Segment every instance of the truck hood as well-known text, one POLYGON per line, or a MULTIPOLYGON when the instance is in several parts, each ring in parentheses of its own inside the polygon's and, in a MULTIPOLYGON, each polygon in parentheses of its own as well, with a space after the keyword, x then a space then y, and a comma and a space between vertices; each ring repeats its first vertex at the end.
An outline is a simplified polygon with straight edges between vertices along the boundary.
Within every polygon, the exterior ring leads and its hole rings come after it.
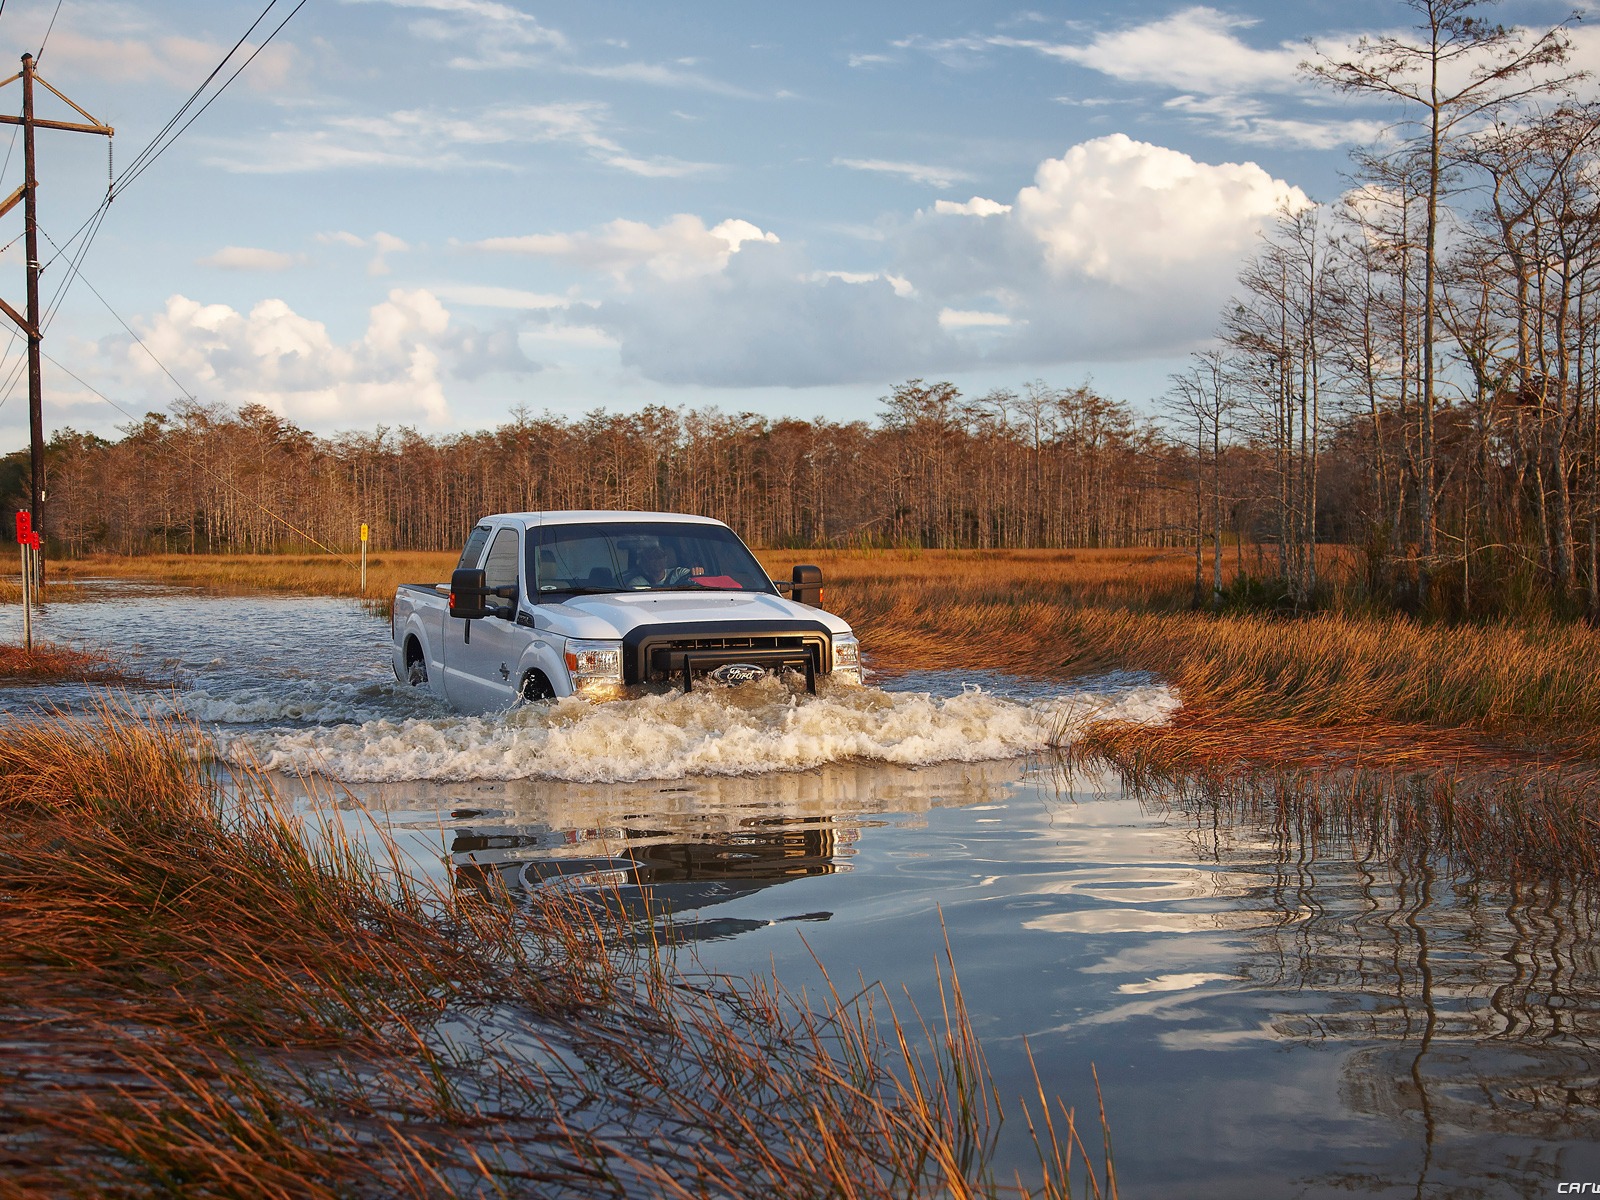
POLYGON ((558 605, 542 605, 537 608, 536 624, 560 635, 589 638, 621 638, 635 630, 654 625, 708 622, 735 627, 744 622, 767 622, 777 620, 803 620, 823 624, 833 635, 852 632, 847 622, 826 611, 769 594, 728 592, 671 592, 623 593, 575 597, 558 605))

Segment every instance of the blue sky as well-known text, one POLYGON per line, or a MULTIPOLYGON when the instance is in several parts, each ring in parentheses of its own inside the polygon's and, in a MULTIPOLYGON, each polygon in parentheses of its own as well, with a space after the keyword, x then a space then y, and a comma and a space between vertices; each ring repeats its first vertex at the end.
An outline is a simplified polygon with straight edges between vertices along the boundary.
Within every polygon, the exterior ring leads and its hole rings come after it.
MULTIPOLYGON (((317 432, 408 424, 430 434, 493 426, 518 405, 569 415, 661 404, 835 419, 870 417, 893 384, 913 376, 952 379, 972 395, 1037 378, 1067 386, 1091 377, 1105 393, 1145 406, 1212 329, 1239 266, 1279 207, 1337 198, 1350 146, 1379 137, 1393 113, 1316 90, 1296 74, 1311 37, 1330 47, 1408 23, 1400 3, 1060 4, 1027 9, 991 4, 534 3, 530 0, 311 0, 240 79, 114 203, 82 267, 46 335, 46 424, 113 433, 129 414, 163 408, 182 393, 225 404, 263 403, 317 432)), ((38 73, 116 129, 116 162, 131 161, 258 14, 267 0, 61 0, 38 73)), ((108 172, 104 140, 82 134, 39 134, 40 227, 62 243, 101 200, 108 172)), ((38 52, 56 0, 10 0, 0 14, 0 50, 38 52)), ((0 407, 0 450, 27 444, 25 382, 0 407)), ((1567 14, 1559 5, 1519 0, 1491 10, 1503 22, 1541 27, 1567 14)), ((0 253, 0 295, 22 304, 21 242, 0 253)), ((1600 62, 1600 46, 1579 26, 1579 63, 1600 62)), ((20 182, 20 146, 7 160, 0 193, 20 182)), ((0 222, 0 243, 21 234, 20 209, 0 222)), ((65 257, 46 270, 47 298, 65 277, 65 257)), ((41 115, 70 116, 46 97, 41 115)))

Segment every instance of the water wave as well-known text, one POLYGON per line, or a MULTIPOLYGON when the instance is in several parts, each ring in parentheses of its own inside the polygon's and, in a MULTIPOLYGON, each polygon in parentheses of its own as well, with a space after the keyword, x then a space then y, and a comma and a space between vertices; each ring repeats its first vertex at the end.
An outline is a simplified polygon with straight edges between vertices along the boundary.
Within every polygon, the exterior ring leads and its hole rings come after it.
POLYGON ((225 752, 274 770, 318 773, 351 782, 500 780, 542 778, 579 782, 613 782, 802 770, 832 762, 871 761, 908 765, 1005 759, 1069 743, 1095 722, 1114 719, 1159 725, 1181 705, 1176 691, 1160 683, 1114 684, 1024 700, 1008 699, 975 687, 949 697, 827 685, 816 697, 797 695, 774 679, 734 689, 711 688, 598 704, 569 699, 485 717, 449 715, 390 717, 319 727, 218 733, 225 752))
POLYGON ((270 724, 281 722, 346 723, 353 721, 373 723, 399 716, 424 720, 446 710, 444 705, 425 690, 397 687, 390 682, 328 684, 315 680, 275 680, 269 683, 243 686, 214 691, 204 687, 177 693, 170 702, 172 709, 203 723, 229 725, 270 724))

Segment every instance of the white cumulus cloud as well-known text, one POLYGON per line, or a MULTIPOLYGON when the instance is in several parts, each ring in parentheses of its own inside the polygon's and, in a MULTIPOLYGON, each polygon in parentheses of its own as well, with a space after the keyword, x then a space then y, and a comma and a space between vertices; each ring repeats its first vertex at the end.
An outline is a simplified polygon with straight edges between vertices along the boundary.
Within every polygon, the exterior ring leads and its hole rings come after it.
POLYGON ((140 336, 151 354, 126 339, 107 338, 100 350, 160 390, 169 388, 168 370, 201 399, 239 405, 259 403, 290 419, 320 427, 411 420, 442 426, 452 418, 444 381, 447 375, 470 378, 490 370, 534 370, 506 331, 455 327, 439 299, 426 289, 394 290, 370 311, 365 333, 353 342, 338 343, 322 322, 296 312, 282 299, 264 299, 244 313, 224 304, 205 304, 181 295, 171 296, 162 311, 141 322, 140 336))
MULTIPOLYGON (((1209 335, 1242 265, 1279 212, 1310 205, 1303 191, 1273 177, 1253 162, 1208 164, 1177 151, 1114 134, 1079 144, 1038 166, 1033 184, 1020 189, 1007 212, 975 220, 965 213, 921 212, 897 240, 897 269, 926 294, 954 312, 1004 313, 1013 320, 1004 337, 984 326, 986 360, 1038 364, 1181 352, 1209 335)), ((946 323, 953 335, 966 327, 946 323)))
POLYGON ((1038 168, 1035 185, 1019 192, 1013 219, 1043 246, 1048 267, 1056 274, 1075 273, 1132 288, 1197 265, 1208 275, 1218 263, 1236 261, 1252 246, 1265 220, 1284 208, 1299 209, 1311 203, 1301 190, 1274 179, 1255 163, 1203 164, 1183 153, 1115 134, 1075 146, 1062 158, 1048 160, 1038 168))

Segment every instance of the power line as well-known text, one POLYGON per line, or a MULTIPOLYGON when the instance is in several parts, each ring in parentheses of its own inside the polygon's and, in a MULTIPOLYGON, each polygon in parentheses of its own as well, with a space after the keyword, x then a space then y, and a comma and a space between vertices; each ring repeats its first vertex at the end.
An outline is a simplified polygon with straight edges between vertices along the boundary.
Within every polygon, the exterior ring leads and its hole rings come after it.
POLYGON ((222 71, 277 4, 279 0, 270 0, 262 12, 207 77, 194 91, 174 115, 117 177, 111 190, 113 195, 125 188, 144 171, 213 104, 306 4, 308 0, 300 0, 227 79, 211 94, 197 111, 179 126, 185 115, 222 71))
MULTIPOLYGON (((94 223, 88 234, 83 239, 69 263, 69 269, 51 298, 41 325, 42 330, 49 327, 58 311, 68 289, 78 276, 81 264, 109 211, 108 206, 102 206, 91 219, 94 223)), ((52 263, 61 256, 62 251, 41 227, 40 231, 57 251, 56 256, 51 259, 52 263)))
POLYGON ((44 50, 62 6, 63 0, 57 0, 56 6, 43 39, 41 40, 39 52, 35 57, 35 63, 42 59, 44 50))
POLYGON ((194 90, 178 110, 157 133, 146 146, 124 170, 124 174, 140 164, 162 138, 172 130, 203 93, 268 14, 278 1, 270 0, 268 5, 217 65, 194 90))
POLYGON ((78 276, 105 308, 108 313, 124 328, 151 360, 177 387, 182 395, 191 400, 197 399, 154 353, 134 329, 129 325, 85 276, 78 276))
MULTIPOLYGON (((304 6, 309 0, 300 0, 238 67, 186 122, 183 118, 276 6, 279 0, 270 0, 263 10, 178 110, 124 169, 109 182, 105 197, 65 243, 68 248, 83 238, 70 262, 70 269, 52 297, 44 323, 52 321, 73 281, 78 277, 81 264, 106 217, 112 200, 139 176, 210 107, 304 6)), ((56 254, 40 271, 53 264, 65 251, 52 240, 56 254)), ((1 10, 6 0, 0 0, 1 10)))

